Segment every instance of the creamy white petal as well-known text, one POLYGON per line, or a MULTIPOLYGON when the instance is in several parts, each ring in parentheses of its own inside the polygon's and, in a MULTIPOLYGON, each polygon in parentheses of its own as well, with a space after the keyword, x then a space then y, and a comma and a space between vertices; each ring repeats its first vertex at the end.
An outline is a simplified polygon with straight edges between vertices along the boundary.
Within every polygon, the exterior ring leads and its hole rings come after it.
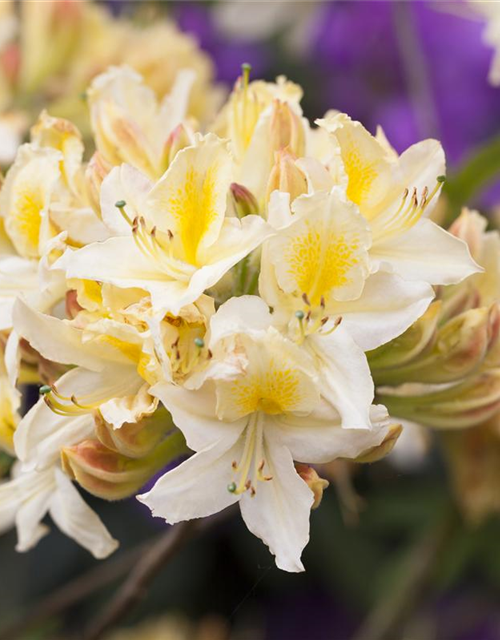
POLYGON ((183 432, 189 447, 195 451, 203 450, 218 440, 223 440, 227 447, 233 446, 247 424, 247 419, 241 419, 231 423, 223 422, 216 418, 216 397, 214 385, 208 382, 200 390, 192 391, 167 383, 159 383, 150 388, 151 395, 158 397, 171 414, 175 424, 183 432))
POLYGON ((404 281, 399 275, 383 272, 377 272, 368 278, 361 298, 353 301, 336 304, 332 312, 342 317, 342 325, 348 331, 355 341, 365 352, 388 342, 402 333, 416 320, 423 314, 434 297, 434 291, 429 284, 422 282, 414 282, 404 281))
POLYGON ((346 429, 342 428, 339 415, 328 402, 322 400, 314 411, 306 416, 297 416, 289 415, 273 416, 272 426, 280 433, 277 437, 281 443, 289 449, 294 460, 307 463, 325 463, 340 457, 355 458, 368 449, 381 443, 386 435, 388 425, 385 420, 377 422, 378 415, 371 412, 370 418, 373 425, 372 429, 346 429))
POLYGON ((397 238, 392 238, 375 242, 370 252, 371 259, 380 261, 382 267, 392 270, 406 280, 427 282, 431 284, 454 284, 481 270, 471 257, 469 249, 466 243, 447 232, 429 219, 421 219, 413 228, 397 238))
POLYGON ((238 501, 239 496, 228 491, 228 486, 232 480, 232 461, 241 457, 242 442, 228 446, 225 438, 209 447, 197 453, 174 469, 161 477, 150 491, 138 496, 138 500, 146 505, 151 509, 153 516, 164 518, 167 523, 172 524, 182 521, 209 516, 220 511, 238 501))
POLYGON ((102 370, 106 364, 106 356, 109 350, 103 345, 82 344, 81 336, 82 332, 66 322, 50 316, 37 312, 19 298, 14 307, 13 314, 14 326, 17 332, 29 342, 31 346, 47 359, 63 364, 83 366, 88 369, 96 371, 102 370))
POLYGON ((305 570, 301 561, 301 554, 309 539, 309 520, 311 507, 313 503, 313 493, 296 472, 290 451, 278 441, 266 434, 265 441, 266 463, 273 480, 258 483, 254 497, 247 491, 241 496, 240 505, 242 516, 248 528, 253 534, 262 539, 276 558, 276 564, 281 569, 292 572, 299 572, 305 570))
POLYGON ((322 396, 331 402, 340 414, 343 428, 369 428, 371 424, 369 414, 374 395, 374 386, 367 360, 363 351, 353 340, 346 329, 341 325, 328 335, 323 335, 319 332, 311 336, 306 340, 319 364, 319 382, 322 396))
POLYGON ((102 559, 114 552, 119 545, 117 541, 112 537, 98 516, 84 501, 72 482, 61 470, 56 468, 55 473, 56 490, 51 497, 49 512, 53 520, 60 530, 90 552, 98 559, 102 559))
POLYGON ((268 305, 258 296, 247 296, 234 297, 221 305, 216 314, 211 318, 210 325, 210 346, 214 346, 217 342, 226 337, 236 333, 242 333, 246 334, 253 331, 260 332, 265 331, 272 325, 272 317, 268 305))
POLYGON ((143 214, 145 200, 153 185, 152 181, 138 170, 130 165, 123 164, 113 168, 103 181, 100 194, 100 202, 103 221, 113 235, 131 235, 130 225, 116 206, 116 202, 121 200, 125 202, 124 211, 132 222, 135 217, 143 214))

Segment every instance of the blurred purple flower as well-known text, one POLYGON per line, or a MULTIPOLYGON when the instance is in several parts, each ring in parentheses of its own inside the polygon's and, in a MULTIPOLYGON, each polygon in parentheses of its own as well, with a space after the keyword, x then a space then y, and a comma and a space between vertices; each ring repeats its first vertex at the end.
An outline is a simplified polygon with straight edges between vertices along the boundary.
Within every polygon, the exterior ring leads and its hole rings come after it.
POLYGON ((320 4, 310 41, 311 63, 320 65, 327 80, 324 84, 324 104, 347 111, 373 129, 381 123, 391 141, 399 151, 423 137, 434 136, 441 138, 451 164, 457 163, 474 147, 500 131, 498 116, 500 105, 500 90, 490 87, 486 80, 492 52, 481 41, 482 23, 453 14, 452 6, 436 2, 393 2, 377 1, 356 3, 340 1, 320 4))
POLYGON ((209 6, 196 2, 180 2, 174 6, 173 17, 180 29, 195 36, 201 47, 210 54, 216 65, 217 80, 232 85, 241 72, 241 65, 246 62, 252 65, 252 75, 256 77, 263 74, 267 64, 269 53, 265 44, 241 42, 235 39, 229 39, 218 30, 209 6))

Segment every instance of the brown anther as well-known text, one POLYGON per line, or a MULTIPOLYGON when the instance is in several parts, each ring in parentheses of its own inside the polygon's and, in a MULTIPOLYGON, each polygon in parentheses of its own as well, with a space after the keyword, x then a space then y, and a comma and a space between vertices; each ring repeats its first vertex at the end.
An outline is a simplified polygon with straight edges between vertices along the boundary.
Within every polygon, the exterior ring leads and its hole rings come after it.
POLYGON ((321 295, 320 304, 320 305, 323 310, 326 306, 325 300, 323 295, 322 297, 321 295))
POLYGON ((404 190, 402 199, 403 201, 404 202, 408 196, 409 192, 408 188, 405 188, 404 190))
POLYGON ((307 306, 311 306, 310 300, 309 299, 307 293, 304 292, 302 295, 302 298, 304 302, 307 306))
POLYGON ((251 481, 249 478, 245 484, 245 488, 246 490, 250 489, 252 485, 251 486, 251 481))
POLYGON ((176 359, 179 360, 181 359, 181 355, 179 349, 176 349, 176 359))
POLYGON ((335 321, 334 326, 336 327, 340 325, 343 319, 342 315, 341 317, 340 315, 335 321))
POLYGON ((329 318, 330 317, 326 316, 322 318, 320 322, 321 322, 321 326, 323 326, 328 322, 329 318))
POLYGON ((236 461, 233 461, 231 465, 233 470, 237 471, 238 466, 236 461))
POLYGON ((305 318, 306 322, 310 322, 309 321, 311 317, 311 310, 309 310, 305 318))
POLYGON ((169 229, 168 228, 167 233, 169 240, 172 240, 174 236, 171 230, 169 229))
POLYGON ((142 216, 140 216, 139 221, 141 225, 141 226, 145 227, 146 226, 146 222, 144 217, 142 216))
POLYGON ((262 472, 263 469, 265 465, 265 461, 263 458, 260 463, 258 467, 258 471, 261 472, 262 472))
POLYGON ((173 349, 177 347, 178 345, 180 340, 180 336, 177 336, 176 340, 172 343, 171 348, 173 349))
POLYGON ((151 229, 150 234, 154 239, 156 236, 157 227, 155 226, 151 229))
POLYGON ((213 353, 209 348, 207 351, 207 355, 208 359, 211 359, 213 357, 213 353))
POLYGON ((266 481, 271 481, 273 478, 273 476, 263 476, 263 480, 266 481))
POLYGON ((425 186, 422 192, 422 199, 426 201, 429 191, 427 186, 425 186))
POLYGON ((250 488, 250 494, 252 498, 256 495, 256 491, 254 487, 252 485, 250 488))
POLYGON ((73 404, 78 405, 78 403, 77 399, 75 395, 72 395, 70 399, 73 404))

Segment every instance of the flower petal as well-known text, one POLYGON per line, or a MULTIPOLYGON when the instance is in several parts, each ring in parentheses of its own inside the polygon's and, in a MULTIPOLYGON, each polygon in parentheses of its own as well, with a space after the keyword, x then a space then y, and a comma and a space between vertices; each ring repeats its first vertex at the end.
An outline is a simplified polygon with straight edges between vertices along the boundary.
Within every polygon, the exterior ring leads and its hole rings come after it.
POLYGON ((361 298, 348 302, 338 303, 331 309, 332 313, 342 316, 342 325, 348 331, 355 341, 365 352, 388 342, 402 333, 416 320, 423 314, 434 297, 434 292, 431 286, 422 282, 406 282, 396 274, 377 272, 368 278, 361 298))
POLYGON ((238 501, 239 496, 229 491, 228 487, 232 477, 232 461, 241 457, 242 441, 235 444, 228 443, 226 439, 222 440, 199 452, 159 479, 150 491, 137 497, 139 501, 145 504, 151 509, 153 516, 164 518, 167 523, 172 524, 182 521, 209 516, 222 510, 238 501))
POLYGON ((167 383, 159 383, 150 388, 150 394, 159 398, 170 413, 176 426, 183 432, 189 447, 195 451, 200 451, 223 438, 229 447, 236 442, 246 425, 247 420, 243 419, 230 423, 221 422, 216 416, 216 396, 213 384, 209 382, 197 391, 192 391, 167 383))
POLYGON ((431 284, 454 284, 481 270, 471 257, 470 252, 466 243, 447 232, 429 219, 421 219, 415 226, 402 235, 374 243, 370 253, 370 257, 381 262, 383 268, 384 264, 406 280, 427 282, 431 284))
POLYGON ((344 327, 339 326, 332 333, 324 336, 320 333, 311 335, 308 339, 315 356, 320 361, 320 384, 322 396, 331 402, 340 414, 343 428, 369 428, 371 424, 369 414, 374 395, 374 386, 367 360, 363 351, 354 341, 344 327))
POLYGON ((276 564, 281 569, 292 572, 304 571, 300 556, 309 539, 309 522, 310 512, 314 499, 312 491, 296 472, 291 455, 287 448, 270 437, 266 434, 265 447, 266 462, 273 479, 269 481, 259 482, 254 497, 248 492, 243 493, 240 503, 242 516, 248 528, 253 534, 262 539, 276 558, 276 564))
POLYGON ((61 470, 56 468, 55 473, 56 490, 51 498, 49 510, 52 518, 61 531, 92 553, 96 559, 101 559, 107 557, 117 549, 118 543, 110 534, 98 516, 84 501, 71 481, 61 470))

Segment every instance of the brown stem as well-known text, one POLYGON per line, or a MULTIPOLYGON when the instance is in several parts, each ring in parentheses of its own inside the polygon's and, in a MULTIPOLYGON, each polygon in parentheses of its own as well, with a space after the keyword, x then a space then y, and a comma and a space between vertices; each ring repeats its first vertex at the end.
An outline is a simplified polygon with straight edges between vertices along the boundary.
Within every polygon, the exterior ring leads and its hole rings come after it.
POLYGON ((84 635, 84 640, 97 640, 117 622, 123 618, 139 603, 146 597, 149 585, 163 568, 191 537, 199 525, 194 520, 178 524, 173 527, 145 552, 140 561, 130 573, 128 577, 108 606, 90 624, 88 629, 84 635))
POLYGON ((87 572, 54 591, 33 607, 29 614, 24 613, 11 623, 0 631, 0 640, 14 640, 22 636, 36 625, 70 607, 99 589, 104 587, 118 579, 131 570, 151 545, 151 540, 94 567, 87 572))

